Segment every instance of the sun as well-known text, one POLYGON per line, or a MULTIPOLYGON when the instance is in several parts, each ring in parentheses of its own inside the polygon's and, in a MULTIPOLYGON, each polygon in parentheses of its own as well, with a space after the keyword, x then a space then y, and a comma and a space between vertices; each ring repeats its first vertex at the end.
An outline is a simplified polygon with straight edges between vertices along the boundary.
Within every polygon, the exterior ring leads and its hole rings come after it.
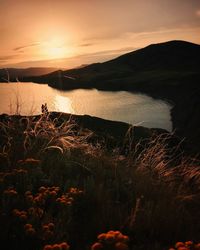
POLYGON ((63 58, 66 54, 66 49, 63 47, 52 47, 48 48, 48 54, 49 58, 55 59, 58 58, 63 58))
POLYGON ((45 57, 49 59, 59 59, 63 58, 67 56, 68 52, 67 48, 64 42, 60 39, 52 39, 54 40, 50 40, 45 43, 44 46, 43 50, 44 50, 45 57))

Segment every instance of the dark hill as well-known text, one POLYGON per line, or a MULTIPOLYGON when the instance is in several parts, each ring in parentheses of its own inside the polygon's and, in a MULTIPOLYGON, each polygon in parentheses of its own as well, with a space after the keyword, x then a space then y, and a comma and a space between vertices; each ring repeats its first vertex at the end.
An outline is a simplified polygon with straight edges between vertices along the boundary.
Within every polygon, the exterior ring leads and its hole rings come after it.
POLYGON ((199 80, 200 50, 200 45, 195 44, 183 41, 171 41, 163 43, 150 45, 142 49, 128 53, 109 61, 102 63, 96 63, 80 68, 63 71, 62 70, 58 71, 38 77, 32 77, 21 79, 25 81, 44 82, 49 84, 50 86, 61 89, 88 88, 94 88, 108 90, 137 90, 142 91, 146 90, 148 91, 153 87, 160 88, 160 83, 162 83, 162 87, 166 85, 175 85, 181 83, 182 84, 191 79, 195 81, 199 80))
POLYGON ((163 43, 150 45, 142 49, 123 55, 109 62, 110 63, 116 62, 118 63, 125 64, 129 66, 134 70, 142 70, 140 71, 149 70, 155 70, 159 69, 166 70, 166 69, 171 70, 178 70, 189 69, 193 70, 199 68, 200 58, 199 59, 200 51, 200 45, 195 44, 183 41, 170 41, 163 43))

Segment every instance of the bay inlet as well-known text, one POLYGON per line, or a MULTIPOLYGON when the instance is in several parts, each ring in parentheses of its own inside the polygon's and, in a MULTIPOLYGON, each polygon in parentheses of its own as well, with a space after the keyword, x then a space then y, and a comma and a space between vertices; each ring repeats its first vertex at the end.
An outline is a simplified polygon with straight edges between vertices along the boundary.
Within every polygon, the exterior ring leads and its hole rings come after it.
POLYGON ((94 89, 88 90, 84 89, 80 89, 69 91, 63 91, 54 89, 45 84, 25 83, 19 82, 21 83, 0 83, 0 113, 14 114, 19 113, 22 115, 33 115, 41 113, 41 105, 47 102, 48 110, 51 111, 55 111, 83 115, 85 114, 115 121, 122 121, 137 126, 142 126, 152 128, 162 128, 171 131, 172 129, 172 125, 170 113, 172 106, 168 103, 162 100, 154 99, 149 96, 142 94, 123 91, 112 92, 110 91, 101 91, 94 89))

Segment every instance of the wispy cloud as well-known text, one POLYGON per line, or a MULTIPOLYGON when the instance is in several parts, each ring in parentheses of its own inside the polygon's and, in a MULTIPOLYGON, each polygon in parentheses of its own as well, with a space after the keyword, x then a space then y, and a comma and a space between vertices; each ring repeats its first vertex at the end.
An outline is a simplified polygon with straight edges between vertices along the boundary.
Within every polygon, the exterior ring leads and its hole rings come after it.
POLYGON ((81 65, 94 63, 99 62, 103 62, 114 58, 128 52, 138 49, 139 48, 133 47, 125 47, 120 49, 106 50, 96 52, 77 55, 73 57, 59 59, 51 60, 47 60, 29 61, 25 61, 18 63, 13 64, 5 65, 5 67, 27 67, 27 65, 30 67, 56 67, 65 69, 68 68, 73 68, 81 65))
POLYGON ((76 56, 79 58, 82 57, 89 57, 104 55, 120 55, 120 54, 132 51, 139 49, 140 48, 132 47, 124 47, 124 48, 109 50, 97 51, 99 52, 89 53, 76 56))
POLYGON ((94 43, 82 43, 84 44, 80 44, 79 47, 88 47, 94 45, 94 43))
POLYGON ((15 54, 15 55, 1 56, 0 57, 0 61, 5 61, 16 58, 18 55, 19 54, 15 54))
POLYGON ((32 47, 34 47, 40 45, 40 43, 38 42, 36 43, 34 43, 22 46, 16 47, 12 50, 17 51, 18 51, 22 49, 26 49, 32 47))

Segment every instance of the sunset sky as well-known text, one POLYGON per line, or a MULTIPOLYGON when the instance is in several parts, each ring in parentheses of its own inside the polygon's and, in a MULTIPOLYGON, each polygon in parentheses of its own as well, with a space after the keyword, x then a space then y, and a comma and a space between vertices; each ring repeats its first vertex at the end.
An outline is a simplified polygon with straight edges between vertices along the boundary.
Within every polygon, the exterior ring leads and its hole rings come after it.
POLYGON ((143 47, 152 43, 157 43, 172 40, 185 40, 200 44, 200 0, 0 0, 0 67, 32 67, 41 66, 48 67, 69 68, 89 63, 106 61, 117 56, 143 47))

